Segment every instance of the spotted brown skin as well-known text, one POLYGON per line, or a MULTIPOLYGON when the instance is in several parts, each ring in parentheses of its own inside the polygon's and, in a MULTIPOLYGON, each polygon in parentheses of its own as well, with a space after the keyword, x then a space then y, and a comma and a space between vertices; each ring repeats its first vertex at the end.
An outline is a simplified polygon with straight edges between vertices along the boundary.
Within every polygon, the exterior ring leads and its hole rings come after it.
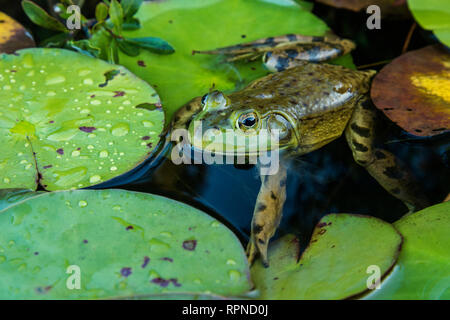
MULTIPOLYGON (((288 131, 277 147, 283 151, 281 155, 283 159, 308 153, 321 147, 339 137, 344 132, 356 162, 367 170, 390 194, 404 202, 411 212, 425 207, 428 203, 418 191, 413 177, 402 163, 390 151, 374 147, 376 113, 367 97, 374 71, 357 71, 334 65, 313 63, 329 59, 349 52, 355 46, 352 42, 335 38, 323 38, 293 35, 258 40, 253 42, 199 53, 224 54, 230 61, 242 59, 252 60, 261 57, 268 69, 276 72, 254 81, 242 90, 226 95, 216 91, 207 95, 204 99, 196 98, 177 112, 175 122, 178 126, 189 127, 191 120, 201 121, 205 130, 213 128, 219 131, 232 130, 237 135, 258 135, 262 129, 270 129, 274 124, 288 131), (246 119, 248 115, 255 115, 251 125, 254 130, 250 133, 242 129, 241 119, 246 119)), ((256 202, 252 221, 250 241, 246 250, 250 264, 259 255, 264 266, 268 267, 267 250, 269 242, 279 225, 286 196, 286 182, 287 170, 286 165, 282 162, 276 175, 261 176, 261 186, 256 202)))

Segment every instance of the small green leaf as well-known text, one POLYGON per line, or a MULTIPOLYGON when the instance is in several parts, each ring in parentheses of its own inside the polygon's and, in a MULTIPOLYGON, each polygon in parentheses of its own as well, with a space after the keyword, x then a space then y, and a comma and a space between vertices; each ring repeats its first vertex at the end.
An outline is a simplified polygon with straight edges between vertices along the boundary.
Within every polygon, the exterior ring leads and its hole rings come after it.
POLYGON ((57 31, 68 32, 68 29, 60 22, 54 18, 49 15, 46 11, 34 3, 28 0, 22 0, 22 7, 26 14, 32 22, 44 28, 57 31))
POLYGON ((117 0, 112 0, 109 8, 109 12, 110 18, 113 24, 114 24, 115 30, 116 32, 120 32, 121 30, 124 18, 123 10, 121 5, 120 4, 117 0))
POLYGON ((121 39, 117 39, 117 43, 119 48, 121 51, 129 56, 135 57, 135 56, 139 55, 140 51, 139 47, 133 43, 126 41, 128 40, 121 39))
POLYGON ((106 4, 104 3, 99 3, 96 7, 96 11, 95 13, 97 21, 100 22, 104 21, 107 18, 108 14, 108 10, 109 10, 106 4))
POLYGON ((132 17, 136 14, 140 7, 143 2, 143 0, 122 0, 121 2, 122 8, 123 6, 124 17, 126 18, 130 18, 132 17))
POLYGON ((68 41, 71 37, 71 35, 67 33, 59 33, 47 39, 46 39, 39 44, 39 46, 44 47, 50 48, 51 47, 55 47, 59 48, 63 47, 67 40, 68 41))
POLYGON ((174 48, 166 41, 160 38, 154 37, 145 37, 141 38, 135 38, 127 39, 128 41, 133 43, 144 49, 154 52, 162 54, 170 54, 175 52, 174 48))
POLYGON ((140 22, 138 19, 134 18, 128 18, 130 19, 126 20, 122 26, 123 28, 123 30, 136 30, 140 28, 141 26, 140 22))
POLYGON ((66 44, 66 48, 71 49, 88 56, 94 57, 98 57, 100 54, 101 50, 98 48, 92 45, 89 40, 80 40, 78 41, 68 41, 66 44))

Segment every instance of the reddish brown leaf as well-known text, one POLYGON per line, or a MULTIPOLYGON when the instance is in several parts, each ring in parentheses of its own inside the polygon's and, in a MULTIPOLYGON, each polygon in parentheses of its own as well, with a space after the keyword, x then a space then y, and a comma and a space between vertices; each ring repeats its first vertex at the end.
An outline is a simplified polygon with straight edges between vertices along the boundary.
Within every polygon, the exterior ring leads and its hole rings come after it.
POLYGON ((381 70, 378 75, 374 78, 371 91, 371 96, 374 104, 392 120, 409 133, 419 136, 433 136, 450 130, 450 55, 437 45, 434 45, 406 53, 395 59, 381 70))
POLYGON ((32 37, 26 30, 23 26, 13 19, 4 13, 0 11, 0 53, 12 53, 20 49, 34 47, 35 43, 32 37))

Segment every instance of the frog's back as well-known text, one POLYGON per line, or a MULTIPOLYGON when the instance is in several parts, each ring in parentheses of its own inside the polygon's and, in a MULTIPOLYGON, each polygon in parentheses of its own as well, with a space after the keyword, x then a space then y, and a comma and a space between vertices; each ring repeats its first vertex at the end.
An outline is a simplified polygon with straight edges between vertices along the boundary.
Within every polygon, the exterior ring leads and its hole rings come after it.
POLYGON ((271 74, 250 84, 247 88, 248 89, 240 92, 248 95, 248 98, 264 98, 265 102, 260 104, 262 108, 269 106, 283 109, 297 119, 317 114, 339 108, 353 99, 368 92, 370 79, 374 73, 373 71, 360 72, 339 66, 326 64, 316 64, 308 63, 303 66, 294 67, 281 72, 271 74))
POLYGON ((291 68, 284 71, 272 74, 253 82, 244 90, 232 95, 246 105, 250 105, 261 114, 266 114, 272 112, 281 112, 289 116, 296 124, 300 147, 305 146, 305 153, 316 149, 341 135, 351 115, 356 101, 369 90, 370 79, 375 71, 357 71, 335 65, 306 63, 305 65, 291 68))

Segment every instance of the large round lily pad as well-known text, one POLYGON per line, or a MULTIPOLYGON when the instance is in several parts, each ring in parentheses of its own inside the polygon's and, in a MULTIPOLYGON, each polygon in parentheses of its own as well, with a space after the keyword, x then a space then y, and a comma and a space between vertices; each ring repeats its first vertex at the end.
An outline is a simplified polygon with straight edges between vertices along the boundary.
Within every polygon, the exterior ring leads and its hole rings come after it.
POLYGON ((12 53, 17 50, 25 48, 34 47, 35 45, 34 41, 31 35, 27 32, 25 28, 15 20, 4 13, 0 11, 0 53, 12 53))
POLYGON ((381 283, 381 287, 366 297, 370 299, 398 299, 435 300, 439 299, 450 300, 450 238, 449 234, 450 226, 450 201, 427 208, 402 219, 394 224, 404 237, 404 243, 397 264, 390 275, 381 283))
POLYGON ((371 90, 371 96, 375 105, 402 128, 412 134, 419 136, 431 136, 443 133, 450 130, 450 54, 446 52, 439 46, 429 46, 424 48, 406 53, 395 59, 381 70, 374 78, 371 90))
POLYGON ((269 250, 270 267, 266 268, 258 261, 252 266, 251 273, 257 289, 261 291, 261 299, 344 299, 358 294, 368 289, 367 280, 372 274, 374 268, 379 268, 380 276, 386 274, 396 262, 402 243, 402 236, 389 224, 373 217, 345 214, 331 214, 324 217, 315 228, 309 247, 303 253, 298 261, 299 248, 298 241, 293 235, 288 235, 273 243, 269 250))
POLYGON ((60 190, 85 187, 101 183, 126 172, 135 167, 149 156, 157 144, 164 124, 164 115, 160 107, 158 95, 152 87, 121 66, 114 65, 70 51, 61 49, 24 49, 13 55, 0 55, 0 142, 3 148, 0 158, 0 188, 14 188, 35 189, 39 182, 46 190, 60 190))
MULTIPOLYGON (((192 55, 193 50, 205 50, 247 42, 262 38, 293 33, 322 36, 327 30, 326 24, 308 11, 311 6, 289 0, 268 1, 264 0, 209 0, 197 1, 171 0, 169 1, 155 1, 143 4, 137 15, 142 25, 141 29, 124 33, 128 38, 154 36, 167 40, 175 48, 175 53, 165 56, 144 51, 138 57, 120 56, 120 63, 154 86, 160 95, 168 118, 180 107, 193 98, 207 93, 212 87, 225 91, 232 91, 268 73, 262 66, 261 59, 252 63, 224 63, 222 57, 198 54, 192 55)), ((352 66, 350 55, 338 60, 340 64, 352 66)), ((101 33, 96 36, 101 39, 101 33)))
POLYGON ((414 17, 424 29, 432 30, 439 40, 446 45, 450 47, 450 2, 446 0, 407 0, 408 6, 414 17))
POLYGON ((0 237, 0 299, 62 299, 128 297, 162 297, 169 294, 183 293, 227 296, 244 294, 251 289, 246 258, 241 244, 230 230, 213 218, 191 207, 163 197, 120 190, 77 190, 48 193, 28 199, 0 212, 0 223, 2 230, 0 237), (77 285, 75 278, 77 267, 81 274, 80 289, 70 289, 77 285))

